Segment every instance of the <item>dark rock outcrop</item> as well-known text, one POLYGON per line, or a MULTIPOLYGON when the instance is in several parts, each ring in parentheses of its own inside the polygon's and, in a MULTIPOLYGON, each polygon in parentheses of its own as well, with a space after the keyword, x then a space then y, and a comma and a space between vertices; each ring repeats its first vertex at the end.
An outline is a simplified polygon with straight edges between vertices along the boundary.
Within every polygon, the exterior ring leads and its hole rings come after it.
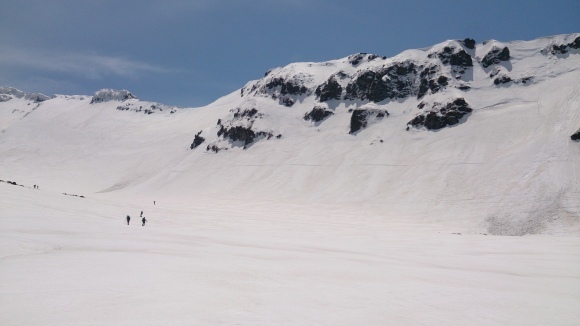
POLYGON ((289 81, 282 78, 274 78, 265 84, 266 88, 271 90, 274 89, 279 89, 279 93, 282 95, 290 94, 291 95, 301 95, 307 93, 308 89, 303 85, 300 84, 295 81, 289 80, 289 81))
POLYGON ((200 145, 205 141, 205 138, 201 136, 200 136, 202 132, 203 131, 199 131, 195 136, 193 141, 190 147, 190 149, 194 149, 200 145))
POLYGON ((510 57, 510 53, 508 48, 509 47, 505 46, 502 48, 496 47, 494 46, 484 57, 481 62, 482 66, 485 68, 495 64, 499 64, 502 61, 509 61, 510 57))
MULTIPOLYGON (((254 106, 255 104, 253 100, 252 100, 242 105, 242 108, 230 109, 230 119, 218 119, 217 124, 218 129, 217 136, 231 143, 239 143, 234 145, 242 145, 246 150, 246 146, 264 138, 270 139, 274 136, 272 132, 266 131, 256 130, 254 124, 257 120, 263 118, 265 115, 257 110, 254 106)), ((208 145, 206 149, 207 151, 220 152, 218 151, 228 148, 218 146, 220 142, 219 140, 208 145)), ((280 134, 277 138, 281 138, 280 134)))
POLYGON ((381 58, 386 59, 386 57, 382 57, 374 54, 361 53, 357 53, 357 54, 350 55, 348 58, 348 62, 353 66, 357 66, 359 64, 364 61, 368 62, 377 59, 377 58, 381 58))
MULTIPOLYGON (((466 51, 460 48, 451 47, 446 45, 441 52, 436 53, 437 56, 443 64, 449 64, 454 66, 471 67, 473 66, 472 58, 466 51)), ((433 53, 428 56, 433 58, 433 53)))
POLYGON ((344 98, 347 100, 368 100, 374 102, 380 102, 386 99, 405 98, 417 93, 417 71, 419 67, 414 63, 410 61, 396 62, 389 66, 383 66, 371 69, 364 70, 357 75, 352 82, 348 84, 344 98))
POLYGON ((575 141, 580 141, 580 129, 578 129, 575 133, 571 135, 571 139, 575 141))
POLYGON ((279 103, 287 107, 289 107, 293 106, 295 102, 292 98, 285 96, 279 98, 279 103))
POLYGON ((242 97, 251 95, 258 96, 266 96, 278 101, 282 105, 289 107, 293 106, 303 95, 309 95, 313 91, 304 85, 305 82, 311 80, 312 76, 308 74, 301 73, 294 75, 283 77, 275 77, 274 73, 272 73, 260 80, 244 86, 240 91, 242 97))
POLYGON ((580 47, 580 36, 573 41, 567 44, 553 45, 550 48, 550 53, 554 55, 557 54, 565 54, 569 52, 570 50, 575 49, 579 49, 580 47))
POLYGON ((265 138, 270 139, 274 136, 271 132, 261 131, 254 131, 251 126, 246 127, 244 126, 238 126, 224 127, 223 124, 218 132, 218 136, 223 136, 224 139, 228 139, 234 142, 239 142, 243 143, 245 149, 247 145, 251 144, 255 142, 257 138, 265 138))
POLYGON ((206 150, 208 152, 212 152, 217 153, 222 150, 228 150, 228 148, 226 147, 220 147, 214 144, 209 144, 211 145, 207 145, 206 150))
POLYGON ((254 131, 249 127, 239 126, 225 127, 222 125, 217 134, 218 136, 222 136, 233 141, 241 141, 245 145, 249 144, 253 142, 256 135, 254 131))
MULTIPOLYGON (((433 103, 432 107, 429 111, 425 111, 418 115, 407 124, 415 127, 419 127, 423 126, 430 130, 435 130, 443 128, 449 125, 457 124, 461 118, 472 111, 472 110, 466 101, 462 98, 458 98, 444 105, 440 103, 433 103)), ((419 103, 418 108, 423 110, 426 104, 424 103, 419 103)))
MULTIPOLYGON (((257 112, 259 111, 255 108, 248 109, 242 110, 239 108, 235 110, 234 115, 234 119, 241 119, 245 118, 248 120, 254 120, 257 118, 262 118, 264 114, 257 112)), ((218 119, 218 125, 221 124, 221 119, 218 119)))
POLYGON ((419 88, 417 94, 417 98, 422 98, 430 89, 431 91, 432 95, 448 85, 448 79, 446 76, 439 74, 439 67, 432 65, 422 70, 420 74, 420 81, 419 88))
POLYGON ((513 79, 509 76, 505 74, 499 74, 497 78, 494 79, 494 84, 497 85, 507 84, 509 83, 522 84, 526 85, 531 83, 533 80, 533 76, 524 77, 517 79, 513 79))
POLYGON ((340 100, 342 93, 343 89, 341 85, 339 84, 334 76, 331 76, 327 81, 320 85, 316 88, 315 93, 318 98, 320 102, 325 102, 329 100, 340 100))
POLYGON ((154 103, 149 106, 144 108, 143 105, 138 105, 144 103, 138 103, 132 102, 134 103, 127 103, 123 105, 116 107, 116 110, 123 111, 131 111, 148 115, 152 114, 156 112, 163 112, 164 109, 170 111, 171 115, 172 114, 178 111, 176 107, 168 106, 158 103, 154 103))
POLYGON ((496 79, 495 77, 494 81, 493 81, 495 85, 505 84, 509 83, 513 81, 510 77, 504 74, 501 74, 503 75, 499 75, 496 79))
POLYGON ((350 134, 352 134, 367 127, 368 123, 372 120, 379 120, 389 115, 388 110, 374 109, 364 109, 356 109, 352 111, 351 119, 350 124, 350 134))
POLYGON ((304 117, 304 120, 308 121, 319 122, 334 114, 333 112, 323 107, 317 106, 315 106, 312 110, 312 111, 306 113, 304 117))
POLYGON ((475 40, 470 38, 467 38, 460 42, 467 48, 470 49, 474 49, 476 44, 475 40))

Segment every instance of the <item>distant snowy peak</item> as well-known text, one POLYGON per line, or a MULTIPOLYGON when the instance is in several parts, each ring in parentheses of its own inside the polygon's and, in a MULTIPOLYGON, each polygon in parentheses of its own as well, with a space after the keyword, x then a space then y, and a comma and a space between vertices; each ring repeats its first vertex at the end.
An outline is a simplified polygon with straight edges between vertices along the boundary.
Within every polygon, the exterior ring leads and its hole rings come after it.
POLYGON ((138 99, 132 93, 126 90, 102 89, 96 92, 95 92, 90 103, 92 104, 113 101, 118 101, 122 102, 131 99, 138 99))
POLYGON ((0 102, 5 102, 10 100, 13 98, 20 98, 31 101, 36 102, 42 102, 51 99, 51 97, 40 93, 27 93, 19 90, 13 87, 0 87, 0 102))

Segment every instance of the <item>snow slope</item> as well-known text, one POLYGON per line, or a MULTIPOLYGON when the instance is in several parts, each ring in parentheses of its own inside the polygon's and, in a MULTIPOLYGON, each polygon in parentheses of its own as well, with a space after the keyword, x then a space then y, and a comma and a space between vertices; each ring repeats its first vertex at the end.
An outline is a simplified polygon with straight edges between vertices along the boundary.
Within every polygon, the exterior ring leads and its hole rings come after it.
POLYGON ((469 47, 465 41, 447 41, 427 49, 405 51, 392 59, 364 54, 322 63, 297 63, 269 71, 265 77, 203 108, 181 109, 140 101, 127 91, 103 90, 93 96, 60 96, 35 104, 15 99, 0 103, 4 133, 0 136, 1 176, 28 184, 42 184, 46 189, 91 195, 168 197, 195 200, 218 197, 226 201, 234 198, 255 201, 358 206, 362 214, 377 214, 386 218, 441 223, 477 232, 512 235, 532 233, 579 234, 578 206, 580 166, 576 162, 580 146, 569 138, 580 126, 578 86, 580 59, 577 48, 551 53, 579 38, 573 34, 535 40, 504 43, 489 41, 469 47), (457 98, 464 99, 472 111, 454 121, 458 123, 429 131, 421 125, 409 125, 415 116, 441 115, 441 107, 457 98), (339 80, 343 90, 339 98, 322 101, 314 90, 330 76, 339 80), (492 50, 508 46, 511 58, 484 68, 480 61, 492 50), (365 86, 356 76, 379 78, 382 70, 393 70, 373 83, 396 81, 392 89, 365 86), (302 117, 317 106, 333 114, 322 121, 306 121, 302 117), (365 128, 352 133, 353 110, 368 118, 365 128), (206 140, 198 147, 190 149, 195 134, 206 140), (511 77, 509 82, 493 83, 499 76, 511 77), (459 65, 442 64, 449 58, 459 61, 459 65), (421 88, 420 78, 433 85, 421 88), (395 96, 383 100, 381 92, 395 96), (378 119, 377 114, 385 110, 389 113, 378 119), (250 130, 255 139, 247 141, 250 130), (354 85, 348 94, 349 83, 354 85))
POLYGON ((270 70, 264 77, 202 108, 178 108, 140 100, 128 91, 102 90, 92 95, 32 95, 10 88, 0 88, 0 280, 0 323, 60 325, 99 324, 241 324, 245 325, 300 324, 536 325, 545 324, 572 325, 579 319, 580 289, 580 240, 580 144, 569 137, 580 128, 580 69, 579 33, 527 41, 474 43, 470 40, 449 40, 429 48, 405 51, 392 59, 366 53, 321 63, 296 63, 270 70), (141 228, 138 216, 142 209, 150 223, 141 228), (123 223, 127 213, 133 217, 130 227, 123 223))
POLYGON ((117 201, 66 196, 42 188, 38 190, 0 183, 0 279, 0 323, 7 325, 288 325, 392 325, 575 325, 580 317, 580 271, 578 238, 546 236, 510 237, 457 234, 422 224, 414 225, 361 216, 357 210, 328 210, 326 215, 314 214, 300 206, 215 201, 173 202, 117 201), (138 217, 141 210, 150 222, 143 228, 138 217), (127 212, 133 217, 129 226, 123 224, 127 212))

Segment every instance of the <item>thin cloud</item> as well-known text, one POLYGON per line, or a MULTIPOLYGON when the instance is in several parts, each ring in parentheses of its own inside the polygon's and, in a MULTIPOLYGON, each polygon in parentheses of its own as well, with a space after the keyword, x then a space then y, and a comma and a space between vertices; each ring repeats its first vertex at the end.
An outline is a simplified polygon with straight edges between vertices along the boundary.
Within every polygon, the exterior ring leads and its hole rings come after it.
POLYGON ((91 53, 74 53, 70 52, 62 53, 48 51, 26 50, 13 48, 0 50, 0 66, 6 66, 11 68, 20 67, 31 69, 39 69, 48 72, 61 73, 74 75, 92 79, 99 79, 110 76, 127 77, 136 77, 144 74, 157 73, 166 73, 175 72, 174 70, 159 66, 122 57, 109 56, 91 53))

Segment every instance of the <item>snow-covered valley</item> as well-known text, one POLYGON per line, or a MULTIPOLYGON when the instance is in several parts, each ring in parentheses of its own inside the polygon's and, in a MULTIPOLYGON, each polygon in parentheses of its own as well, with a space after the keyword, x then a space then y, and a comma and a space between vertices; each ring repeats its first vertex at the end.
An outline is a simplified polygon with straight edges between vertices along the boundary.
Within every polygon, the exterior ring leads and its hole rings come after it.
POLYGON ((377 325, 574 325, 580 318, 580 142, 570 138, 580 127, 580 54, 578 33, 529 41, 497 42, 447 41, 429 48, 405 51, 392 59, 363 53, 323 63, 297 63, 271 70, 263 77, 203 108, 179 108, 143 101, 127 91, 101 90, 92 96, 28 94, 8 87, 0 88, 0 324, 83 325, 97 324, 270 325, 274 324, 377 325), (140 210, 149 222, 141 227, 140 210), (125 215, 132 215, 131 224, 126 226, 125 215))

